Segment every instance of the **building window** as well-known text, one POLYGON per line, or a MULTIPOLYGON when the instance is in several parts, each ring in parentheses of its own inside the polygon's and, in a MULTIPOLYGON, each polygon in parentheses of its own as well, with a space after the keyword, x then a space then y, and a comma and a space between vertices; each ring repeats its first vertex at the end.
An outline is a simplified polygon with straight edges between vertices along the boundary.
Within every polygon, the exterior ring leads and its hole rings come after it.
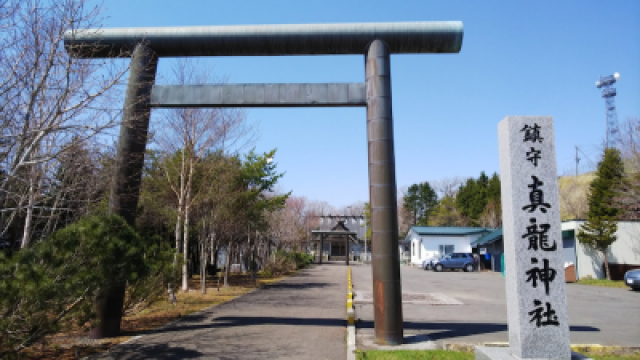
POLYGON ((454 252, 454 245, 439 245, 439 252, 441 256, 444 255, 449 254, 454 252))

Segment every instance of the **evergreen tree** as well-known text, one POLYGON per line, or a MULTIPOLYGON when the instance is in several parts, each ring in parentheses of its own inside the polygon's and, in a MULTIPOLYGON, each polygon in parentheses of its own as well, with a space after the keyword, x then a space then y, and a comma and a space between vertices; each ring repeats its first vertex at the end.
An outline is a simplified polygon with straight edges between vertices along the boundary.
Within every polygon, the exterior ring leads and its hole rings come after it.
POLYGON ((623 178, 624 172, 624 168, 619 150, 613 148, 605 149, 603 159, 598 165, 595 178, 590 185, 589 209, 586 222, 582 227, 578 234, 578 240, 603 254, 606 276, 610 280, 610 275, 608 263, 607 250, 610 245, 617 240, 616 234, 617 228, 617 224, 616 220, 619 213, 619 208, 615 207, 613 201, 616 189, 623 178))
POLYGON ((468 219, 468 221, 471 225, 478 226, 483 222, 481 218, 486 212, 501 213, 500 208, 500 180, 497 174, 494 173, 490 179, 483 171, 477 179, 468 179, 466 183, 460 187, 455 199, 456 206, 460 214, 468 219), (489 204, 491 209, 487 209, 489 204))
POLYGON ((403 206, 411 215, 411 220, 410 218, 411 225, 427 226, 429 222, 429 216, 433 209, 438 203, 437 195, 435 191, 428 182, 423 182, 425 183, 414 184, 410 186, 403 198, 403 206))
POLYGON ((456 207, 462 216, 468 219, 472 218, 471 210, 474 199, 477 186, 475 179, 469 178, 459 189, 457 194, 455 198, 456 207))

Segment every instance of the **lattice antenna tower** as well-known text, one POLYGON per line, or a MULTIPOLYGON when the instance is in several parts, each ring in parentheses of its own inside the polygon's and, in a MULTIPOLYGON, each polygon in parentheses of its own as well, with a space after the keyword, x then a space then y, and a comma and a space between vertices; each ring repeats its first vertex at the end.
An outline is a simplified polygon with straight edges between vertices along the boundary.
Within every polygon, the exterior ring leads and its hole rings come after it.
POLYGON ((612 85, 621 77, 617 72, 609 76, 601 76, 599 81, 596 82, 597 88, 602 88, 602 96, 605 100, 606 122, 606 144, 607 148, 612 148, 620 144, 621 138, 619 129, 617 113, 615 103, 616 90, 612 85))

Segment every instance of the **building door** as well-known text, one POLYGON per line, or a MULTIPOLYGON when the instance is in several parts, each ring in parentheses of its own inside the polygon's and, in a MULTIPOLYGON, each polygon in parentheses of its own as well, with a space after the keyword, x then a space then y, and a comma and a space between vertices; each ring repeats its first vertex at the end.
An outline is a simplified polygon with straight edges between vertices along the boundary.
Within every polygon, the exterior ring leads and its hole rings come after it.
POLYGON ((332 243, 331 248, 331 256, 345 256, 346 254, 346 248, 344 243, 332 243))

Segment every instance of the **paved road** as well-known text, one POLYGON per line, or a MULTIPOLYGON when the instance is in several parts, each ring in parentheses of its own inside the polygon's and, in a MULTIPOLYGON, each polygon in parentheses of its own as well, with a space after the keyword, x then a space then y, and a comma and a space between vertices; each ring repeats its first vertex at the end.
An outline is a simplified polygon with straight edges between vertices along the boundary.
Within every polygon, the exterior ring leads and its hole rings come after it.
MULTIPOLYGON (((408 294, 403 300, 404 325, 405 335, 417 335, 416 339, 428 339, 442 343, 463 343, 474 344, 486 342, 508 342, 505 288, 502 276, 496 273, 432 272, 413 267, 401 266, 402 292, 408 294)), ((571 344, 594 344, 628 346, 640 346, 640 327, 637 320, 640 313, 640 293, 625 289, 599 287, 567 283, 571 344)), ((373 337, 373 306, 367 302, 371 287, 371 266, 353 266, 353 283, 356 296, 355 303, 357 324, 359 349, 366 349, 368 340, 373 337)))
POLYGON ((345 334, 346 330, 345 310, 347 286, 347 269, 344 265, 325 264, 305 270, 292 277, 283 280, 229 302, 186 317, 174 324, 153 334, 145 336, 130 343, 116 347, 110 354, 98 358, 102 359, 189 359, 193 358, 214 359, 318 359, 342 360, 346 358, 345 334))

